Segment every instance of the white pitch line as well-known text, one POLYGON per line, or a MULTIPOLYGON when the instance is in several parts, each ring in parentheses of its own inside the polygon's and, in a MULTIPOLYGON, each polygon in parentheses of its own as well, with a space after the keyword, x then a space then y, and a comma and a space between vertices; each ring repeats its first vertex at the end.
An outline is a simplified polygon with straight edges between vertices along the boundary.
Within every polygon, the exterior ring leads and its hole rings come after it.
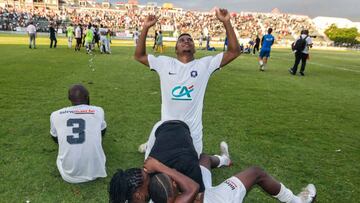
MULTIPOLYGON (((360 73, 360 72, 359 70, 355 70, 346 68, 338 67, 334 67, 335 69, 347 71, 353 72, 360 73)), ((312 64, 323 67, 330 68, 329 66, 324 64, 312 62, 308 62, 308 64, 312 64)))
MULTIPOLYGON (((348 69, 349 68, 337 67, 333 67, 338 70, 342 70, 352 72, 360 73, 360 70, 348 69)), ((330 67, 327 65, 319 63, 311 62, 307 62, 307 64, 311 64, 323 67, 330 68, 330 70, 332 66, 330 67)), ((274 58, 286 61, 294 61, 292 60, 291 60, 287 58, 283 58, 279 57, 280 58, 276 57, 272 57, 274 58)), ((356 66, 351 66, 354 67, 358 67, 356 66)))

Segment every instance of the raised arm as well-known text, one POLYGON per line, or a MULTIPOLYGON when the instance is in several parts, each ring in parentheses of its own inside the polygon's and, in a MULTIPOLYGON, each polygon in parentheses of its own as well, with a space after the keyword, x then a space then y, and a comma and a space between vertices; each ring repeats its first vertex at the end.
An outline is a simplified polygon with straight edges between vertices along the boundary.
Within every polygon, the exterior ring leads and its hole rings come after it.
POLYGON ((149 156, 147 160, 145 160, 144 167, 144 171, 148 173, 158 172, 163 173, 167 175, 176 182, 177 186, 178 186, 181 193, 180 195, 176 197, 175 202, 176 203, 185 203, 192 202, 194 201, 199 190, 199 185, 194 181, 188 177, 177 171, 166 166, 157 160, 149 156))
POLYGON ((241 52, 240 51, 240 46, 236 37, 236 35, 230 21, 230 16, 229 12, 225 9, 218 9, 217 7, 216 12, 216 16, 223 24, 225 28, 228 40, 228 48, 226 52, 224 53, 222 61, 220 66, 222 67, 226 65, 239 56, 241 52))
POLYGON ((149 64, 146 52, 146 39, 149 28, 153 26, 157 21, 157 17, 154 15, 148 15, 144 23, 142 31, 137 44, 134 56, 135 59, 141 63, 147 66, 149 66, 149 64))

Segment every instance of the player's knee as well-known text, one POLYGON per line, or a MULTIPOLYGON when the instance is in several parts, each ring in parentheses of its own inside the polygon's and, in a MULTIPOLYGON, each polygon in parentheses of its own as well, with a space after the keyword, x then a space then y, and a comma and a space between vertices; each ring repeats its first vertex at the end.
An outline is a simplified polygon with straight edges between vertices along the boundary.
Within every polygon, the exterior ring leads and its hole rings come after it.
POLYGON ((207 167, 205 166, 211 166, 211 160, 209 155, 202 153, 201 155, 200 153, 200 157, 199 161, 200 165, 207 167))
POLYGON ((257 166, 253 166, 249 168, 254 175, 255 177, 256 175, 256 179, 259 181, 265 177, 266 176, 266 172, 261 168, 257 166))

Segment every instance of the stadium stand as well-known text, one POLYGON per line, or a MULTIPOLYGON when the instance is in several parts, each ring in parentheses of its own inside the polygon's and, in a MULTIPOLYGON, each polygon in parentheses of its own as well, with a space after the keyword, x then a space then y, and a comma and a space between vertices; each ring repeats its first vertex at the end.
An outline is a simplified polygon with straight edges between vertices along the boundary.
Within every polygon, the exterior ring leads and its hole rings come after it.
MULTIPOLYGON (((186 32, 192 33, 197 38, 202 31, 206 36, 208 32, 215 41, 224 39, 225 35, 223 25, 217 22, 215 17, 211 12, 185 11, 180 8, 174 8, 172 4, 166 4, 159 6, 153 3, 146 5, 138 5, 137 1, 132 0, 127 3, 110 4, 107 0, 101 3, 97 3, 92 0, 80 0, 76 5, 75 1, 67 0, 61 2, 56 8, 37 5, 30 7, 12 4, 0 5, 0 30, 6 30, 15 31, 26 26, 31 19, 34 22, 40 32, 47 32, 49 22, 55 22, 57 26, 58 30, 64 30, 67 25, 71 23, 77 23, 86 24, 91 23, 104 25, 110 28, 115 32, 130 33, 136 28, 140 28, 145 16, 150 13, 155 13, 160 16, 159 23, 155 29, 164 31, 164 36, 174 36, 179 33, 186 32)), ((253 39, 257 34, 261 35, 265 33, 268 27, 275 29, 273 33, 276 38, 276 43, 289 45, 299 34, 302 29, 308 29, 311 36, 316 36, 314 43, 320 45, 326 45, 330 42, 324 34, 308 16, 304 16, 280 13, 279 9, 275 9, 270 13, 262 13, 250 12, 232 13, 233 23, 239 38, 248 39, 253 39)))

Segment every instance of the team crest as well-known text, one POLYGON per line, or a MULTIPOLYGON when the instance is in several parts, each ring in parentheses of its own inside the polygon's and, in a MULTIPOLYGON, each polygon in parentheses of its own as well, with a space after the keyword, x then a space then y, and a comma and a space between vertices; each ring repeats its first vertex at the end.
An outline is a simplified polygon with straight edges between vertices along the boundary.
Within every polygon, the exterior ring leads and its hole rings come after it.
POLYGON ((190 76, 191 74, 191 77, 195 78, 195 77, 199 76, 198 75, 197 71, 191 71, 190 76))

